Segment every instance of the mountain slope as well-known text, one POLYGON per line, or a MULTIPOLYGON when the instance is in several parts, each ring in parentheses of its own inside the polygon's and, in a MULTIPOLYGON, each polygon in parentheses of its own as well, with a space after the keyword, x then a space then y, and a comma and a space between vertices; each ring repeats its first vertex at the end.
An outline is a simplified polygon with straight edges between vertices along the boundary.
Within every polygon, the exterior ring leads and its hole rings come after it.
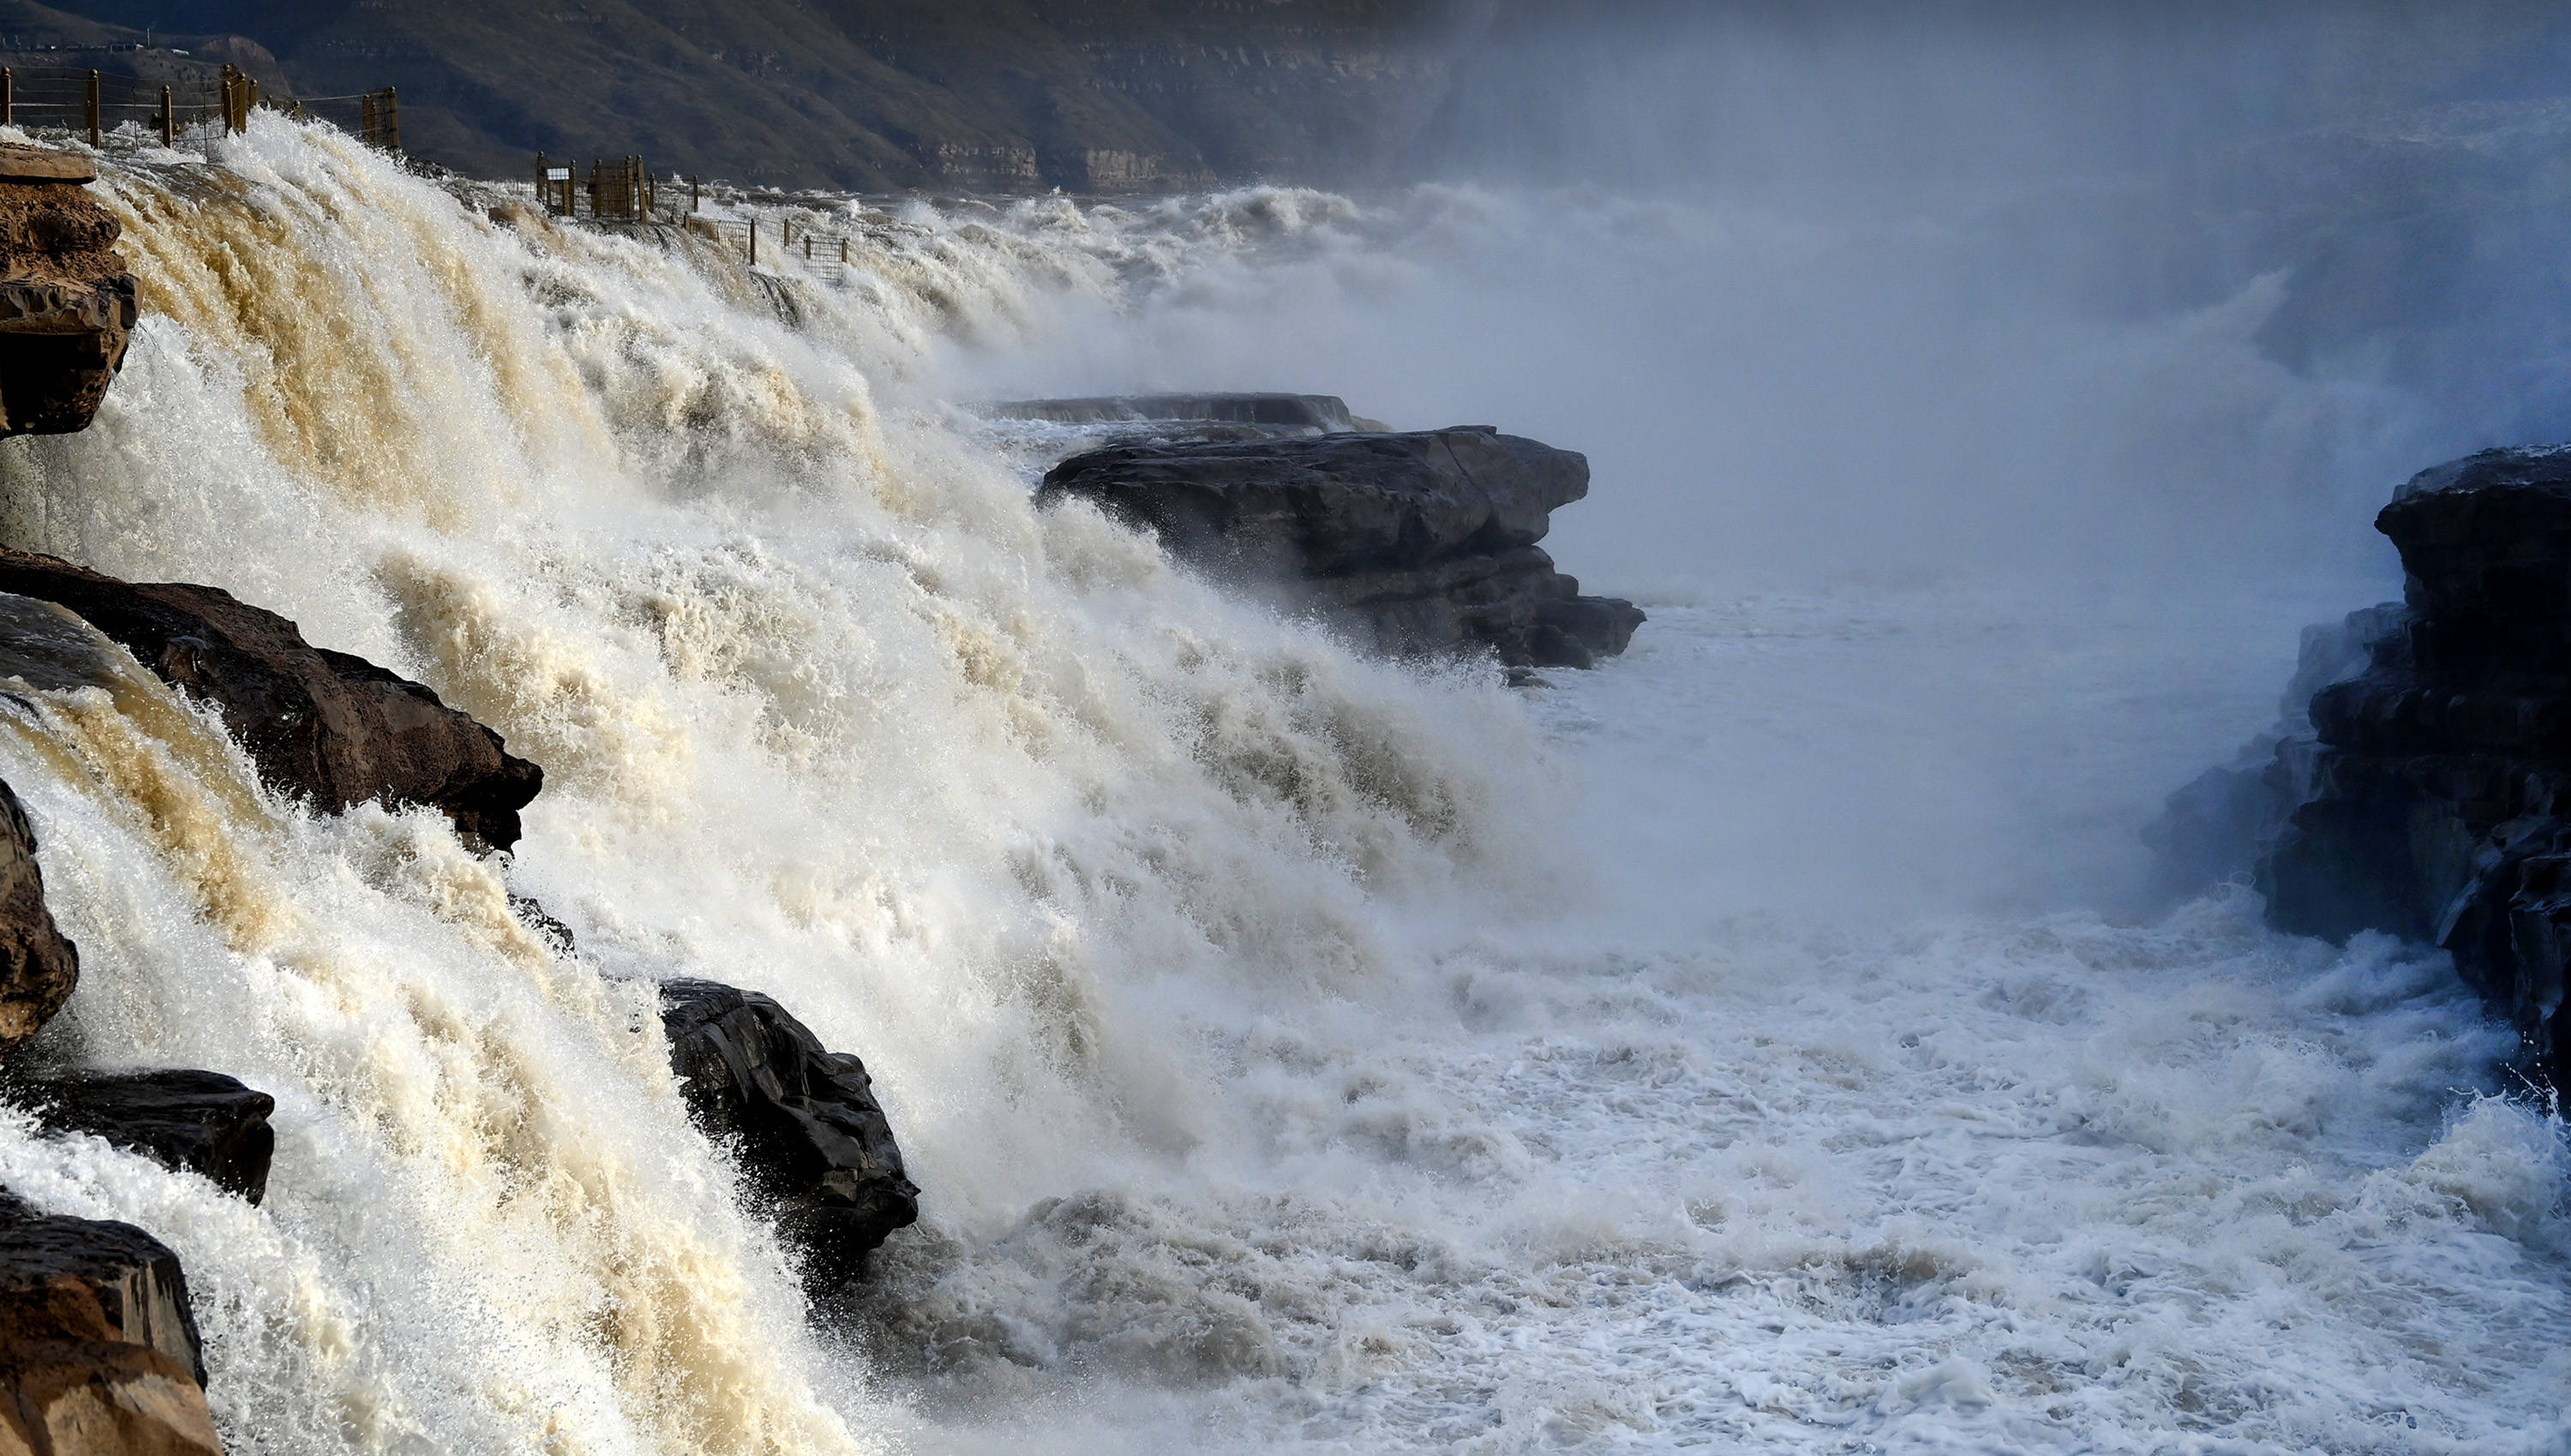
POLYGON ((1272 176, 1343 179, 1417 128, 1439 100, 1459 4, 1436 0, 568 0, 543 7, 475 0, 420 6, 349 0, 74 0, 54 9, 140 40, 143 32, 245 36, 275 57, 270 83, 304 95, 400 87, 405 146, 432 161, 487 176, 522 173, 539 149, 561 156, 644 154, 654 166, 777 186, 1134 191, 1272 176))

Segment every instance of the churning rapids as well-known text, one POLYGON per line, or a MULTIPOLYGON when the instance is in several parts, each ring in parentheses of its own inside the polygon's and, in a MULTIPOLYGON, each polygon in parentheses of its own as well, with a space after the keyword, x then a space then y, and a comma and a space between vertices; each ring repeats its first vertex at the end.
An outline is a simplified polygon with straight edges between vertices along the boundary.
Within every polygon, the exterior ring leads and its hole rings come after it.
MULTIPOLYGON (((2420 459, 2387 401, 2285 377, 2245 345, 2273 282, 2197 316, 2064 334, 2033 314, 1992 316, 1913 390, 1873 338, 1761 330, 1867 242, 1679 207, 1432 190, 1371 202, 1272 191, 1115 208, 1048 202, 802 211, 858 235, 854 263, 752 273, 714 246, 552 228, 488 190, 412 179, 344 138, 261 115, 210 165, 128 142, 102 180, 147 297, 130 364, 89 433, 0 445, 7 539, 131 578, 215 583, 436 689, 549 771, 513 863, 474 860, 434 813, 299 814, 152 679, 9 699, 0 764, 38 822, 47 885, 88 971, 70 1023, 100 1057, 224 1070, 277 1095, 278 1154, 263 1209, 97 1144, 0 1124, 0 1182, 55 1211, 139 1221, 179 1249, 200 1300, 217 1414, 236 1453, 1464 1450, 2561 1452, 2571 1347, 2562 1125, 2503 1084, 2507 1041, 2440 964, 2377 940, 2340 950, 2268 934, 2246 890, 2144 911, 2133 834, 2160 795, 2265 723, 2302 623, 2376 599, 2384 565, 2350 544, 2320 581, 2251 570, 2283 520, 2344 519, 2420 459), (1563 518, 1564 564, 1654 612, 1630 657, 1541 693, 1373 662, 1191 578, 1091 511, 1031 509, 1028 470, 1066 439, 981 424, 952 402, 1040 387, 1324 388, 1408 428, 1484 418, 1594 455, 1597 493, 1563 518), (872 1069, 925 1200, 856 1305, 816 1319, 676 1095, 638 977, 691 972, 770 992, 872 1069), (1844 380, 1848 415, 1781 441, 1779 389, 1844 380), (2213 479, 2160 502, 2101 495, 2102 460, 2213 479), (558 956, 509 915, 514 889, 571 923, 580 949, 558 956), (1776 544, 1810 518, 1836 543, 1789 582, 1776 544), (2006 564, 1970 546, 2001 518, 2046 535, 2006 564), (2137 545, 2183 517, 2206 527, 2185 551, 2137 545), (1529 291, 1479 307, 1475 279, 1507 275, 1529 291)), ((1899 269, 1838 267, 1860 310, 1907 287, 1899 269)))

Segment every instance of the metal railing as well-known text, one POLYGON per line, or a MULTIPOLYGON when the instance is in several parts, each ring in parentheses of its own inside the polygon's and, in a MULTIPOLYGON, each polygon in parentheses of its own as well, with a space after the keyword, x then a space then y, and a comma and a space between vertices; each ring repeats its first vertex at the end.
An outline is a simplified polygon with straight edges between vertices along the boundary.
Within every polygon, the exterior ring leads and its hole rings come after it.
POLYGON ((263 95, 257 80, 227 64, 215 75, 166 83, 94 68, 0 65, 0 124, 84 134, 92 147, 102 146, 105 134, 132 120, 157 127, 163 146, 173 146, 181 137, 246 131, 252 110, 264 106, 300 119, 326 120, 384 150, 400 151, 397 95, 392 87, 347 96, 302 98, 263 95))

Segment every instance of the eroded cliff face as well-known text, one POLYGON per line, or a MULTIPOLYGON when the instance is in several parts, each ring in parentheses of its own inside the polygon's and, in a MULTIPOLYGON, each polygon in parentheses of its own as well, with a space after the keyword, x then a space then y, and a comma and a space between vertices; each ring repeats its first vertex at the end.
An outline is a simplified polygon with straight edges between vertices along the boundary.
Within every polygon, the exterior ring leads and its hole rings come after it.
POLYGON ((2146 837, 2162 851, 2180 894, 2250 868, 2277 929, 2340 941, 2363 932, 2384 933, 2451 951, 2457 971, 2521 1032, 2529 1071, 2562 1087, 2571 1063, 2571 445, 2491 449, 2415 475, 2376 518, 2404 565, 2404 597, 2306 633, 2304 663, 2278 730, 2180 792, 2146 837))

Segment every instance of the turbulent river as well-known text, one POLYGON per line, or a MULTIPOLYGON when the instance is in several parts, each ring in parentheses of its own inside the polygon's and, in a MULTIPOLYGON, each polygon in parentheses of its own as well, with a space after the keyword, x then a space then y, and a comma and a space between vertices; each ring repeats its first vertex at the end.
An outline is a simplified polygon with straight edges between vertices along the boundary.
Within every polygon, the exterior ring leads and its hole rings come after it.
POLYGON ((422 679, 548 770, 514 859, 477 861, 433 812, 300 813, 148 675, 13 703, 0 758, 40 831, 47 887, 86 969, 62 1036, 101 1062, 217 1068, 276 1095, 279 1150, 262 1209, 91 1141, 0 1123, 0 1182, 51 1210, 141 1222, 185 1257, 233 1452, 2564 1451, 2571 1287, 2563 1126, 2504 1076, 2509 1041, 2438 960, 2377 939, 2340 949, 2269 934, 2246 887, 2155 904, 2135 832, 2164 793, 2268 724, 2301 627, 2389 590, 2366 504, 2449 440, 2383 390, 2291 377, 2250 345, 2276 279, 2178 318, 2121 319, 1946 287, 1989 260, 1981 243, 1901 222, 1852 233, 1773 210, 1440 188, 1369 200, 1273 190, 1152 202, 715 204, 853 238, 849 266, 549 226, 509 192, 412 178, 342 137, 262 115, 209 163, 126 143, 106 169, 148 314, 94 429, 0 445, 5 539, 131 578, 208 582, 294 618, 312 640, 422 679), (982 423, 961 405, 1003 394, 1163 386, 1327 389, 1403 428, 1482 420, 1592 453, 1598 484, 1555 533, 1563 565, 1654 614, 1628 657, 1538 691, 1352 657, 1318 627, 1225 595, 1087 509, 1033 510, 1029 477, 1077 431, 982 423), (767 990, 872 1071, 925 1200, 850 1305, 814 1313, 666 1072, 647 979, 677 973, 767 990), (578 933, 568 956, 520 927, 506 896, 532 894, 578 933))

